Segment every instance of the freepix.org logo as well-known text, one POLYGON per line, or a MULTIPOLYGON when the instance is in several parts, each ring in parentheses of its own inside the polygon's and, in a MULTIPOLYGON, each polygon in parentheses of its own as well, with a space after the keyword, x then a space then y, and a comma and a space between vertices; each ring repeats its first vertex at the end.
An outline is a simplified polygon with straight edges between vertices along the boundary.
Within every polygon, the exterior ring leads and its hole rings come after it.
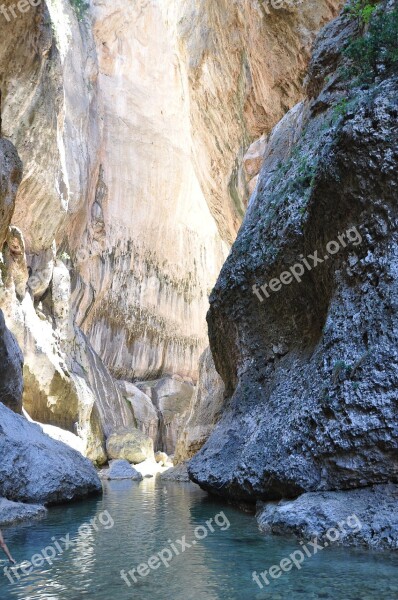
POLYGON ((299 261, 290 267, 288 271, 284 271, 277 277, 272 279, 268 282, 261 285, 255 283, 252 287, 253 292, 262 304, 265 298, 270 298, 270 294, 279 292, 284 286, 289 285, 296 281, 300 284, 306 271, 311 271, 319 265, 327 261, 341 250, 351 245, 355 247, 362 243, 362 237, 356 227, 352 227, 338 236, 338 240, 333 240, 327 243, 326 248, 326 253, 321 253, 317 250, 305 257, 302 254, 299 261))
POLYGON ((18 0, 20 1, 12 5, 6 7, 4 4, 0 5, 0 14, 9 22, 13 19, 15 19, 22 14, 28 12, 32 7, 35 8, 39 6, 42 2, 42 0, 18 0))
POLYGON ((289 9, 296 8, 304 3, 304 0, 254 0, 254 5, 256 9, 260 12, 264 13, 271 14, 272 9, 275 10, 289 9))

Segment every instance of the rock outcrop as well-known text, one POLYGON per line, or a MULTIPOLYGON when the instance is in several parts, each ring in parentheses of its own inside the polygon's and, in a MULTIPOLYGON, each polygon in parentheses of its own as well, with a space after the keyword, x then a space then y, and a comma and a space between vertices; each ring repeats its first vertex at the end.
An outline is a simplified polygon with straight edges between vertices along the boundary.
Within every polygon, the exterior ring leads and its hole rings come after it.
POLYGON ((209 347, 207 348, 201 356, 199 367, 199 380, 197 385, 189 407, 189 416, 180 433, 178 439, 175 453, 174 464, 184 462, 193 457, 201 448, 209 437, 219 419, 224 402, 224 385, 222 380, 215 368, 213 358, 209 347))
POLYGON ((123 428, 110 435, 106 442, 107 454, 110 459, 122 459, 126 460, 130 463, 137 464, 141 463, 148 459, 154 459, 154 454, 153 441, 137 429, 127 428, 123 428))
POLYGON ((148 396, 158 412, 159 418, 158 434, 155 446, 156 450, 164 451, 169 455, 174 455, 178 437, 181 435, 187 420, 190 403, 194 392, 194 388, 192 384, 175 375, 172 377, 165 377, 158 380, 142 382, 136 382, 137 387, 148 396))
MULTIPOLYGON (((306 86, 307 100, 287 115, 271 137, 260 176, 241 229, 210 299, 211 306, 208 316, 210 342, 215 364, 225 383, 226 399, 219 423, 201 451, 189 462, 190 477, 207 490, 235 499, 247 500, 291 498, 308 491, 345 490, 398 481, 397 331, 396 302, 398 288, 397 259, 398 248, 396 208, 398 145, 398 81, 395 63, 388 63, 387 49, 372 48, 377 59, 364 73, 365 83, 356 81, 352 68, 360 74, 363 63, 351 64, 344 50, 362 33, 355 18, 344 14, 325 28, 317 43, 306 86)), ((382 39, 374 36, 372 44, 382 39)))
POLYGON ((345 546, 357 546, 375 549, 385 549, 396 550, 398 542, 398 518, 396 510, 398 495, 398 486, 390 484, 349 491, 303 493, 297 500, 268 504, 258 504, 257 517, 260 528, 264 533, 278 535, 295 535, 307 540, 317 538, 322 545, 322 540, 329 544, 332 538, 333 544, 345 546), (329 531, 329 539, 324 535, 329 531))
POLYGON ((0 496, 16 502, 43 504, 55 504, 87 497, 92 494, 99 494, 102 490, 101 484, 95 469, 89 460, 76 451, 62 443, 54 440, 45 435, 39 426, 28 422, 24 417, 16 414, 0 403, 0 496))
POLYGON ((47 512, 46 508, 42 505, 38 504, 26 504, 18 502, 13 502, 4 498, 0 498, 0 527, 17 523, 23 521, 30 521, 35 518, 39 518, 45 516, 47 512))
POLYGON ((2 401, 15 411, 21 412, 22 405, 21 392, 24 388, 23 404, 33 419, 79 434, 84 444, 84 452, 95 462, 102 463, 106 461, 105 438, 116 428, 134 425, 134 416, 125 403, 109 372, 94 351, 84 335, 74 323, 71 300, 70 274, 63 261, 56 257, 56 247, 53 241, 50 250, 29 256, 22 231, 9 223, 13 217, 15 199, 22 174, 22 165, 15 149, 9 141, 0 140, 0 208, 1 212, 0 307, 4 312, 7 324, 13 333, 23 353, 23 359, 15 339, 5 326, 2 311, 0 316, 2 370, 13 377, 2 378, 0 389, 2 401), (19 376, 24 361, 24 386, 19 376))

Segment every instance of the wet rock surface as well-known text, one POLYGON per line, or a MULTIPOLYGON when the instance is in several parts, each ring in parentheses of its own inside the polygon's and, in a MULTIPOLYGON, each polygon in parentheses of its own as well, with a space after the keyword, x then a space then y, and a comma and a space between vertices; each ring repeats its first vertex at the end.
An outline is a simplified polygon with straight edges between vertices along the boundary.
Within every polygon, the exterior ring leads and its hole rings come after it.
POLYGON ((190 480, 187 469, 186 463, 181 463, 175 467, 169 469, 160 475, 161 480, 169 481, 184 482, 189 482, 190 480))

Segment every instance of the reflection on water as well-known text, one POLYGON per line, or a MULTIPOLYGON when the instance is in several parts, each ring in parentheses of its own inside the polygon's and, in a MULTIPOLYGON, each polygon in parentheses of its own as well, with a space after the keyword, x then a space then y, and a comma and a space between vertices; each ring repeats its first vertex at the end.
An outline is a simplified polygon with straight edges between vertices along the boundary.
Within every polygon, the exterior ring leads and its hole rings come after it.
POLYGON ((125 481, 106 483, 103 498, 51 509, 47 517, 39 521, 4 530, 8 543, 17 561, 30 561, 32 557, 58 542, 62 552, 55 557, 52 565, 45 563, 12 585, 2 572, 7 561, 0 561, 0 600, 242 600, 310 600, 315 599, 352 600, 398 600, 398 556, 393 553, 376 553, 330 548, 308 559, 301 570, 290 571, 261 590, 252 580, 253 571, 261 572, 298 549, 295 539, 266 538, 259 533, 253 517, 219 503, 191 484, 176 484, 146 479, 139 484, 125 481), (134 569, 184 535, 187 541, 193 541, 195 529, 220 512, 224 512, 231 525, 224 532, 218 527, 204 539, 178 556, 174 556, 168 568, 162 565, 143 578, 136 574, 137 582, 128 587, 121 578, 120 571, 134 569), (107 510, 115 526, 109 527, 110 520, 102 520, 106 527, 98 519, 107 510), (96 518, 96 527, 78 528, 96 518), (67 550, 63 541, 69 533, 71 545, 67 550))

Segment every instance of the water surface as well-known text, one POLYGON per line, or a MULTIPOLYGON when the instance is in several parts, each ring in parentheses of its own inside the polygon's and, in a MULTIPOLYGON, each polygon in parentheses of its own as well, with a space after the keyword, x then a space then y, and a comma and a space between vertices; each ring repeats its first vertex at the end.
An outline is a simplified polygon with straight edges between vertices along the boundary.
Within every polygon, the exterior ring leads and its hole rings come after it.
POLYGON ((46 563, 13 583, 2 573, 7 561, 0 561, 0 600, 278 600, 305 600, 320 599, 347 600, 398 600, 398 553, 376 553, 331 547, 305 560, 301 570, 294 569, 261 589, 252 581, 252 572, 262 572, 300 548, 296 539, 268 538, 259 533, 254 517, 211 499, 195 485, 170 483, 151 479, 140 483, 124 482, 106 482, 104 497, 66 506, 53 508, 43 520, 4 529, 6 540, 17 561, 30 561, 32 556, 52 545, 53 550, 46 551, 51 555, 57 541, 62 552, 54 558, 52 566, 46 563), (187 543, 195 540, 196 544, 173 558, 167 568, 162 564, 144 577, 135 572, 136 584, 129 578, 130 588, 121 577, 120 572, 132 570, 172 544, 179 550, 182 546, 175 541, 185 535, 187 543), (226 518, 218 517, 221 528, 212 521, 213 533, 205 523, 223 511, 226 518), (73 545, 66 549, 63 540, 68 536, 73 545), (207 531, 207 538, 197 541, 195 530, 202 536, 207 531), (83 527, 79 534, 79 527, 95 519, 94 525, 83 527))

